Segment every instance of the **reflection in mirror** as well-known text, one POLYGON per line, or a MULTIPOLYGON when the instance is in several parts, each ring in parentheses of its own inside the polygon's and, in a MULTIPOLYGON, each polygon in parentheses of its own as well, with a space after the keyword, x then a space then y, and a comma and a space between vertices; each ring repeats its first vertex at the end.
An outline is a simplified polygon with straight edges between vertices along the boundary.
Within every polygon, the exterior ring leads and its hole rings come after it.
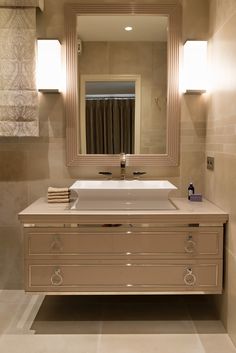
POLYGON ((125 76, 119 75, 81 75, 81 79, 80 83, 81 89, 81 108, 80 119, 81 141, 81 149, 83 154, 115 154, 124 153, 128 154, 139 153, 140 147, 140 78, 138 75, 134 76, 129 75, 125 76))
POLYGON ((77 19, 77 35, 80 40, 80 53, 78 57, 78 77, 80 90, 80 111, 78 136, 80 136, 80 154, 118 154, 122 152, 130 154, 166 154, 167 100, 167 42, 168 20, 167 16, 138 15, 126 16, 113 15, 109 16, 95 15, 84 16, 80 15, 77 19), (131 88, 130 81, 124 80, 126 76, 139 77, 140 92, 137 96, 137 89, 128 91, 127 87, 131 88), (126 31, 127 24, 132 27, 132 31, 126 31), (94 75, 101 76, 97 79, 92 77, 94 75))
MULTIPOLYGON (((86 2, 65 4, 66 93, 65 97, 66 119, 66 140, 67 166, 106 166, 115 167, 120 166, 120 155, 116 153, 112 154, 86 153, 86 127, 84 121, 84 133, 81 130, 81 105, 85 103, 85 92, 82 100, 81 75, 139 75, 141 84, 140 105, 140 134, 139 138, 134 137, 134 154, 126 154, 127 165, 131 167, 142 166, 175 166, 179 165, 180 109, 179 74, 181 39, 181 17, 182 9, 180 3, 170 4, 158 2, 157 4, 129 2, 124 4, 113 3, 87 4, 86 2), (133 31, 124 31, 125 26, 133 27, 133 31), (87 24, 89 37, 82 28, 87 24), (154 23, 152 32, 148 30, 149 24, 154 23), (139 143, 139 149, 136 153, 137 139, 139 143), (80 141, 83 133, 84 141, 80 141), (120 26, 115 26, 120 20, 120 26), (89 23, 91 19, 97 21, 89 23)), ((137 98, 137 94, 135 94, 135 105, 137 98)), ((137 124, 135 115, 135 128, 137 124)))

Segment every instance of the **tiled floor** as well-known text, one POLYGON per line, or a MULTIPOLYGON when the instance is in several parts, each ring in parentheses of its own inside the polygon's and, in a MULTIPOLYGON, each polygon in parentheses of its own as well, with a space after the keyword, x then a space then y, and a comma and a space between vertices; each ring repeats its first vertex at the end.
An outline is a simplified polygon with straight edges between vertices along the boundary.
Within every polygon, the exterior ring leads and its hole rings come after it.
POLYGON ((72 296, 47 296, 26 294, 22 291, 5 291, 0 291, 0 352, 9 353, 126 353, 236 353, 236 350, 225 331, 221 323, 217 318, 207 296, 72 296))

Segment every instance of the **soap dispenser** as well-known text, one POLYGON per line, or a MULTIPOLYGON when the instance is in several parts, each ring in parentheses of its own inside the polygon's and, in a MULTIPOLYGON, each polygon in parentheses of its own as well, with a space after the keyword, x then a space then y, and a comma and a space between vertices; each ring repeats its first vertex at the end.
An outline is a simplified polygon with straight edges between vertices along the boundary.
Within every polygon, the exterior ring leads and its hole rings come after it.
POLYGON ((190 201, 190 196, 194 194, 194 187, 192 181, 189 185, 188 190, 188 198, 190 201))

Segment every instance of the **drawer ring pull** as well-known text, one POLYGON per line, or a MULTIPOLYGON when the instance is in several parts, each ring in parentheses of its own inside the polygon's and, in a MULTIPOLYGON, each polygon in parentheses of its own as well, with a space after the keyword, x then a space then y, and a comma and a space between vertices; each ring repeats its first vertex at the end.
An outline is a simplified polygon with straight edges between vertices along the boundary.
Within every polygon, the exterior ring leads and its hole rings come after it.
POLYGON ((192 240, 190 239, 192 238, 189 238, 186 243, 186 246, 184 248, 185 252, 189 253, 193 253, 195 250, 196 243, 192 240))
POLYGON ((50 246, 50 249, 53 251, 62 251, 63 248, 62 247, 61 241, 59 237, 60 236, 55 235, 52 242, 50 246))
POLYGON ((184 281, 186 285, 191 286, 195 285, 196 281, 196 276, 191 272, 193 272, 191 268, 187 268, 187 272, 184 277, 184 281))
POLYGON ((51 277, 51 284, 54 286, 60 286, 63 282, 63 278, 61 274, 61 270, 62 269, 59 268, 55 269, 55 270, 51 277))

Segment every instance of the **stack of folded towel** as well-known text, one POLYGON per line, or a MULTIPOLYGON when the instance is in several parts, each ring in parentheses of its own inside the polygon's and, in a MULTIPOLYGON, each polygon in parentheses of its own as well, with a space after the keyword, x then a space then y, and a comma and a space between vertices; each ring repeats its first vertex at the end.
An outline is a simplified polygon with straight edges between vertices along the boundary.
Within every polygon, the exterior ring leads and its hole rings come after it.
POLYGON ((48 187, 48 196, 47 194, 48 203, 68 203, 70 200, 70 192, 69 188, 62 188, 48 187))

